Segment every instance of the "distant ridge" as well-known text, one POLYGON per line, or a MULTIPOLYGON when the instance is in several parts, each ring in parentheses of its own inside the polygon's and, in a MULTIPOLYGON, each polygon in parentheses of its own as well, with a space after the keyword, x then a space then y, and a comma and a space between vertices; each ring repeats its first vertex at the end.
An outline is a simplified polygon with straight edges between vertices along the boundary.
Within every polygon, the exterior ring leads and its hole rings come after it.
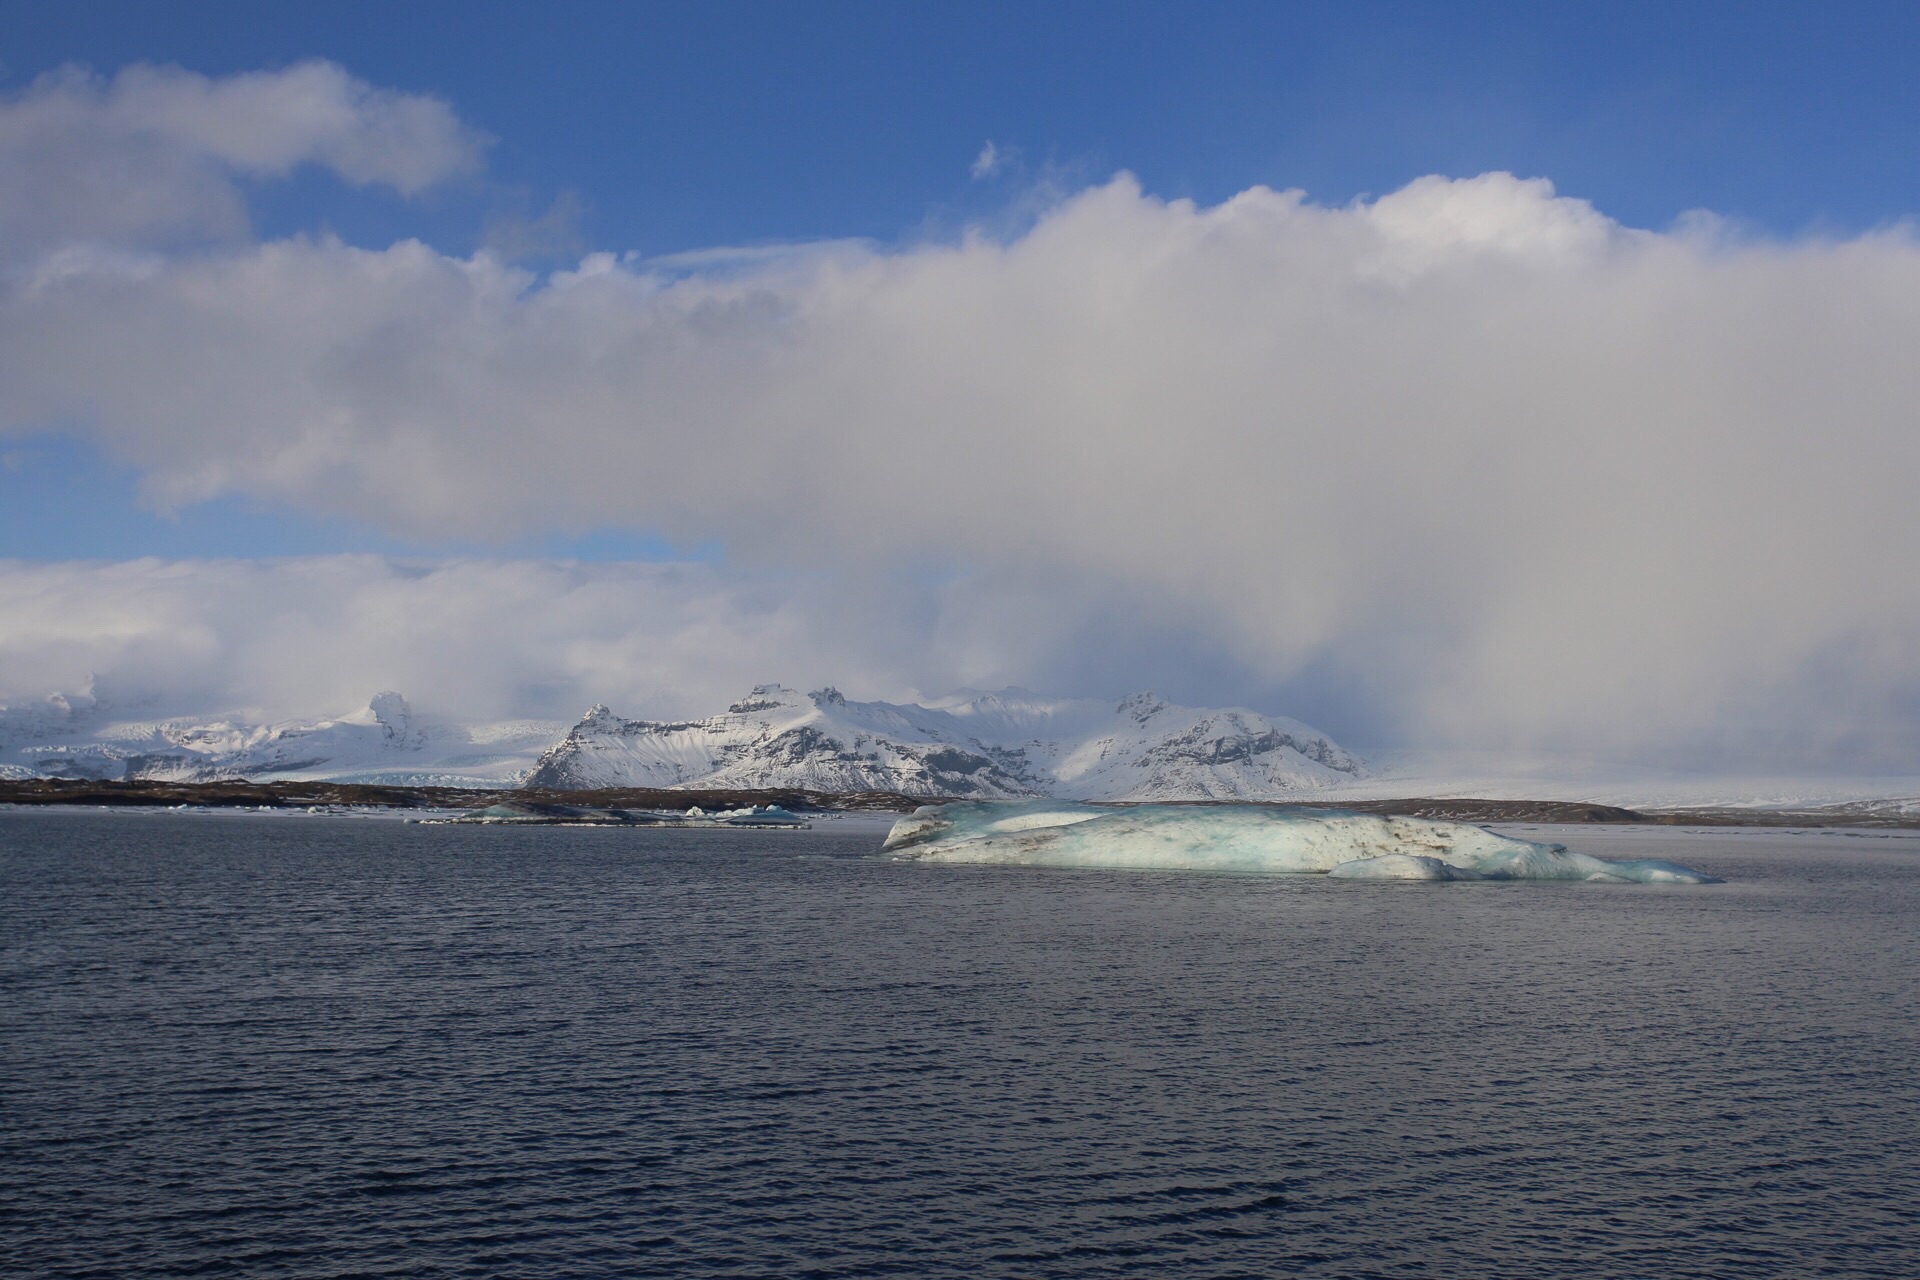
POLYGON ((1053 698, 1014 688, 992 693, 966 691, 928 705, 852 701, 831 687, 803 695, 781 685, 759 685, 721 714, 697 720, 666 722, 623 719, 597 705, 540 759, 525 781, 528 786, 567 790, 618 787, 801 788, 822 791, 893 791, 911 795, 987 798, 1050 797, 1103 800, 1272 800, 1364 776, 1364 765, 1325 735, 1301 723, 1245 710, 1181 708, 1146 692, 1115 702, 1053 698))
POLYGON ((236 779, 299 778, 404 786, 496 787, 515 784, 566 728, 559 722, 525 721, 469 725, 422 721, 398 692, 382 691, 364 707, 342 716, 260 724, 232 717, 122 720, 108 704, 55 697, 38 706, 0 708, 0 779, 62 778, 99 781, 206 782, 236 779))
POLYGON ((1024 690, 963 691, 927 705, 853 701, 829 686, 804 695, 779 684, 760 685, 715 716, 679 721, 628 720, 597 704, 576 724, 534 721, 466 725, 422 718, 398 692, 383 691, 346 716, 259 724, 236 717, 122 720, 105 701, 60 698, 0 710, 0 779, 176 783, 286 779, 405 787, 777 790, 1013 799, 1027 797, 1146 801, 1283 799, 1366 777, 1362 763, 1316 729, 1243 709, 1184 708, 1143 692, 1116 702, 1053 697, 1024 690))

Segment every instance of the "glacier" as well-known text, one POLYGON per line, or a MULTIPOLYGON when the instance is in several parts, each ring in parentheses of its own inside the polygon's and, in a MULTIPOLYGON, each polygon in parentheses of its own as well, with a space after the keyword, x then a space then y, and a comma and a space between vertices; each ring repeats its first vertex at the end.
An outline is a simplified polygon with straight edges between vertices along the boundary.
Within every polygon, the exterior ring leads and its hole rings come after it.
POLYGON ((1474 825, 1392 816, 1266 805, 1141 805, 1119 808, 1050 801, 1022 803, 967 801, 920 808, 893 824, 882 849, 897 859, 936 863, 1124 869, 1164 869, 1267 873, 1324 873, 1333 878, 1418 881, 1529 880, 1691 884, 1719 883, 1713 876, 1664 860, 1611 861, 1574 852, 1559 844, 1517 840, 1474 825))
POLYGON ((35 705, 0 704, 0 779, 61 778, 104 781, 206 782, 235 778, 316 780, 410 786, 505 787, 518 783, 566 730, 564 723, 532 720, 463 724, 420 716, 398 692, 382 691, 357 710, 338 716, 262 723, 241 715, 163 720, 123 718, 123 709, 91 695, 54 695, 35 705))

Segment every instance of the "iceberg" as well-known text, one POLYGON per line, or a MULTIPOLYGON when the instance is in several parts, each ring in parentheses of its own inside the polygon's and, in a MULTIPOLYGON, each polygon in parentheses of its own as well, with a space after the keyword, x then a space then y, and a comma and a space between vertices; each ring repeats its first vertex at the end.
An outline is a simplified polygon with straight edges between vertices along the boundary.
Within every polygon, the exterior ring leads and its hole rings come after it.
POLYGON ((1437 881, 1478 880, 1489 878, 1476 869, 1451 864, 1437 857, 1427 855, 1394 853, 1360 858, 1338 864, 1326 873, 1332 878, 1347 879, 1437 881))
POLYGON ((1548 880, 1614 883, 1719 883, 1713 876, 1663 860, 1611 861, 1573 852, 1563 845, 1513 839, 1473 825, 1394 816, 1263 805, 1141 805, 1114 809, 1064 802, 1010 803, 970 801, 923 807, 893 824, 882 850, 897 859, 927 862, 1055 867, 1200 870, 1263 873, 1323 873, 1338 879, 1433 881, 1480 880, 1548 880))

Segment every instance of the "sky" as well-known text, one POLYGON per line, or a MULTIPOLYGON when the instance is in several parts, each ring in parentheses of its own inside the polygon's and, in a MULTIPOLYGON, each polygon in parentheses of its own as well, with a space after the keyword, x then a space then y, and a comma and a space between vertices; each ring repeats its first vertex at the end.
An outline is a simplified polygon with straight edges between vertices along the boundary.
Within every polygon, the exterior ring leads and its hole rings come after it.
POLYGON ((462 5, 33 5, 0 3, 0 701, 84 690, 166 714, 338 712, 389 686, 446 715, 567 715, 601 700, 630 715, 697 713, 764 679, 895 698, 1009 684, 1116 698, 1132 690, 1297 715, 1358 746, 1519 749, 1734 767, 1910 769, 1920 742, 1920 589, 1910 579, 1920 305, 1918 15, 1898 5, 462 5))

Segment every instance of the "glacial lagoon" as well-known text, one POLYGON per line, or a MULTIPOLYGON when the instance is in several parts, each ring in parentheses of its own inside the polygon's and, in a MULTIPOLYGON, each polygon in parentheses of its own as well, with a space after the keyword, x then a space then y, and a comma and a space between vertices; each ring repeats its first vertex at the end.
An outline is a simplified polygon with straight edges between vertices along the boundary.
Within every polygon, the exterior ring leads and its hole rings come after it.
POLYGON ((1669 860, 1721 878, 1716 886, 1546 882, 1428 883, 896 861, 879 853, 886 822, 833 819, 799 831, 416 825, 373 818, 0 812, 0 1036, 1 1253, 11 1274, 913 1276, 1881 1276, 1920 1275, 1920 979, 1920 835, 1649 828, 1503 828, 1500 835, 1614 861, 1669 860))

